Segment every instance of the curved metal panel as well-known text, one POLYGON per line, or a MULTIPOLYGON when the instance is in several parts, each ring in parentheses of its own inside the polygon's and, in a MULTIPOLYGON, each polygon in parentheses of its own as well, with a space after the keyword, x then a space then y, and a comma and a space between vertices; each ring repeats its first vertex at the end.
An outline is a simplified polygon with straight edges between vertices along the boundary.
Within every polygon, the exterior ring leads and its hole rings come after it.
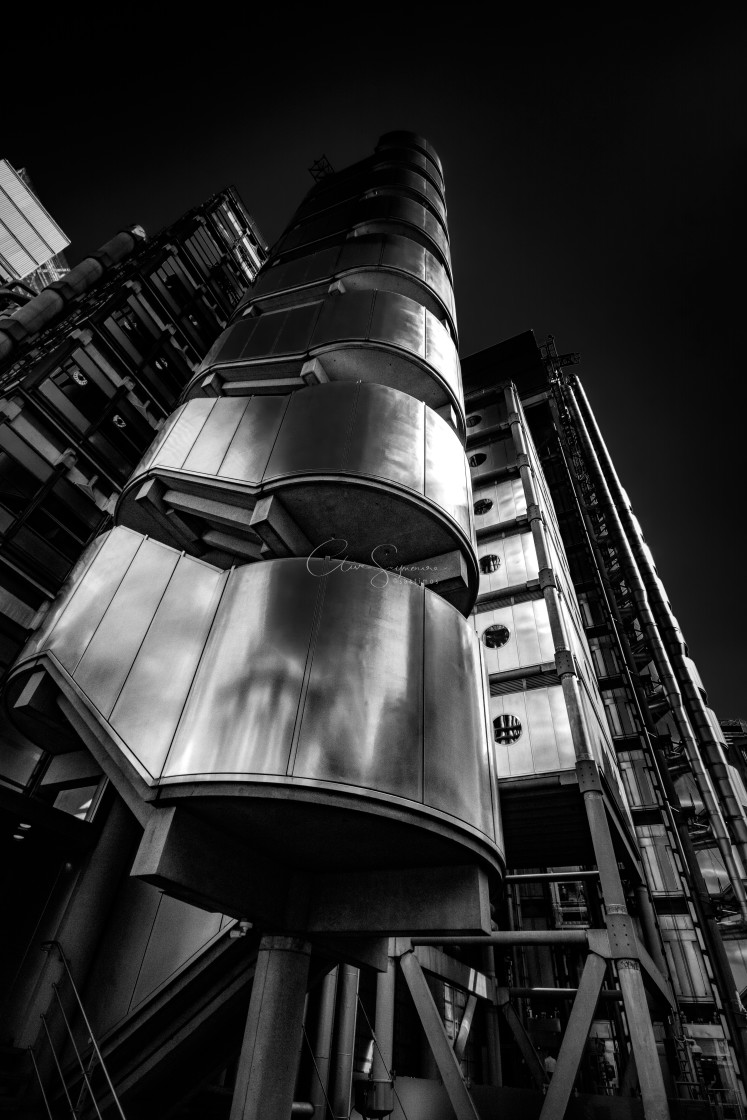
POLYGON ((283 234, 274 251, 274 258, 283 259, 315 246, 320 250, 338 242, 341 235, 353 231, 362 234, 366 232, 392 232, 406 236, 434 250, 451 274, 451 262, 448 235, 441 224, 422 202, 396 195, 380 194, 340 204, 305 222, 294 225, 283 234))
MULTIPOLYGON (((107 748, 115 755, 122 750, 151 785, 189 785, 191 806, 223 798, 257 816, 267 781, 273 783, 272 804, 299 796, 327 800, 331 814, 341 794, 370 816, 383 837, 392 814, 415 829, 448 829, 453 844, 461 833, 472 851, 477 837, 492 862, 500 853, 499 825, 490 799, 491 777, 476 637, 460 614, 423 587, 368 566, 281 559, 224 573, 119 527, 107 537, 108 562, 101 551, 81 578, 78 594, 86 599, 86 583, 92 583, 107 603, 92 641, 70 599, 51 633, 41 639, 37 655, 53 655, 61 637, 68 648, 67 670, 57 677, 80 703, 81 693, 108 735, 107 748), (140 542, 131 562, 133 540, 140 542), (111 557, 123 557, 118 569, 111 557)), ((297 841, 313 860, 325 858, 310 835, 297 841)), ((15 679, 40 662, 38 656, 15 667, 15 679)))
POLYGON ((367 163, 356 175, 335 177, 325 190, 312 191, 298 209, 295 216, 297 221, 308 221, 333 206, 356 200, 366 194, 385 192, 400 192, 407 197, 423 200, 446 230, 446 204, 441 192, 426 177, 401 165, 383 161, 374 167, 367 163))
POLYGON ((456 330, 453 292, 449 275, 441 260, 424 246, 401 234, 365 234, 359 237, 346 236, 341 245, 283 261, 261 273, 243 306, 249 305, 266 309, 297 305, 299 301, 324 296, 329 284, 341 278, 347 290, 376 289, 398 292, 422 304, 438 318, 447 317, 452 331, 456 330))
POLYGON ((317 632, 295 759, 292 772, 296 777, 358 785, 419 802, 423 800, 423 767, 412 744, 423 742, 422 704, 412 702, 412 695, 423 695, 423 595, 412 594, 413 585, 402 579, 391 579, 369 568, 364 572, 332 573, 318 581, 324 605, 317 632))
MULTIPOLYGON (((239 382, 243 393, 250 391, 252 382, 294 376, 300 388, 303 363, 317 356, 329 380, 362 380, 401 389, 436 409, 451 403, 459 417, 460 431, 464 430, 461 378, 457 350, 449 333, 435 317, 420 304, 400 294, 384 291, 354 291, 344 293, 332 292, 322 301, 236 320, 219 337, 198 370, 187 391, 188 398, 206 393, 206 374, 215 373, 229 393, 231 382, 239 382)), ((215 386, 210 381, 208 395, 216 395, 215 386)))
POLYGON ((375 149, 377 152, 386 150, 393 147, 400 147, 413 148, 422 152, 429 158, 441 174, 443 174, 442 163, 433 145, 422 135, 406 130, 394 130, 384 134, 380 137, 375 149))
MULTIPOLYGON (((396 551, 389 561, 404 564, 441 557, 456 549, 463 555, 468 578, 458 597, 452 588, 435 587, 467 613, 477 591, 477 563, 474 550, 468 470, 462 445, 450 425, 420 402, 396 390, 371 384, 331 383, 304 389, 289 397, 227 398, 191 401, 183 407, 167 438, 155 441, 153 455, 145 457, 117 503, 117 522, 200 556, 211 531, 239 530, 243 539, 259 540, 250 527, 251 512, 261 497, 277 494, 302 535, 297 544, 289 539, 286 554, 305 555, 336 537, 350 558, 359 562, 384 561, 383 547, 396 551), (153 502, 145 481, 158 479, 161 489, 153 502), (190 516, 191 535, 184 537, 182 511, 190 516), (202 428, 190 414, 195 404, 202 421, 202 428), (188 429, 191 448, 182 433, 182 426, 188 429)), ((227 565, 251 558, 240 545, 233 555, 224 535, 227 565)))
POLYGON ((498 817, 498 808, 492 803, 489 759, 483 700, 483 676, 478 647, 466 629, 451 626, 446 613, 453 610, 442 600, 427 594, 426 601, 424 637, 425 657, 424 684, 424 736, 426 747, 424 758, 424 797, 427 802, 464 820, 477 824, 481 831, 491 835, 498 817), (480 744, 479 748, 462 752, 462 743, 480 744), (459 769, 459 781, 455 784, 454 769, 459 769))
POLYGON ((161 775, 166 779, 187 775, 216 774, 232 776, 286 775, 305 673, 319 584, 311 579, 288 579, 287 564, 299 564, 305 570, 304 562, 278 561, 231 573, 195 679, 189 693, 182 719, 161 775))

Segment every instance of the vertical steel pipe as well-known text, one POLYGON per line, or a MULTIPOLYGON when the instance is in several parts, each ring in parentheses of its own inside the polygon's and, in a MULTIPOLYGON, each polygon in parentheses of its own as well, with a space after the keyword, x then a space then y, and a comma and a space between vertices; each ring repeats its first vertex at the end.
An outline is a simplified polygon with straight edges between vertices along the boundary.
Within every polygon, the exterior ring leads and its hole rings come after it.
POLYGON ((715 736, 704 702, 686 664, 678 627, 650 559, 641 534, 580 381, 577 377, 574 386, 569 388, 569 396, 584 421, 595 456, 608 487, 609 499, 617 514, 632 559, 637 566, 640 578, 645 587, 653 618, 657 621, 662 643, 670 656, 672 674, 678 681, 679 703, 686 712, 699 741, 698 745, 719 797, 725 817, 743 866, 747 870, 747 815, 737 795, 726 761, 722 745, 715 736))
POLYGON ((668 654, 649 604, 647 593, 637 563, 590 436, 586 423, 572 388, 568 386, 566 390, 566 400, 574 422, 600 506, 608 521, 610 535, 618 551, 636 606, 637 611, 678 730, 681 736, 686 756, 708 815, 714 837, 720 852, 743 919, 747 922, 747 902, 740 869, 736 863, 727 826, 708 771, 703 764, 698 746, 668 654))
MULTIPOLYGON (((558 592, 550 559, 542 511, 540 507, 524 432, 518 395, 510 382, 505 389, 506 406, 527 506, 527 511, 537 552, 539 581, 547 607, 556 660, 568 712, 572 740, 580 774, 582 764, 595 761, 581 705, 579 682, 570 643, 562 616, 558 592)), ((625 982, 620 982, 647 1120, 666 1120, 669 1116, 662 1070, 659 1061, 639 963, 633 957, 617 961, 621 976, 625 973, 625 982)), ((609 924, 624 927, 632 925, 627 906, 601 786, 597 777, 595 782, 584 781, 583 799, 609 924)))
POLYGON ((390 955, 386 972, 377 973, 375 1028, 375 1036, 372 1069, 372 1078, 377 1081, 390 1080, 393 1058, 396 961, 390 955))
MULTIPOLYGON (((313 1057, 314 1069, 309 1100, 317 1109, 326 1110, 326 1100, 328 1088, 332 1049, 332 1040, 339 967, 335 967, 324 976, 317 1019, 313 1057)), ((326 1117, 326 1111, 321 1113, 326 1117)))
POLYGON ((500 1038, 500 1028, 498 1011, 494 1001, 495 997, 496 974, 495 969, 495 952, 492 946, 484 946, 481 951, 481 963, 482 969, 488 979, 491 1001, 486 1004, 486 1013, 485 1017, 486 1027, 487 1071, 489 1084, 500 1087, 503 1083, 500 1038))
POLYGON ((337 1030, 334 1070, 330 1098, 335 1120, 349 1120, 352 1101, 352 1081, 354 1069, 354 1060, 357 1004, 359 979, 359 969, 349 965, 341 965, 338 989, 337 1030))

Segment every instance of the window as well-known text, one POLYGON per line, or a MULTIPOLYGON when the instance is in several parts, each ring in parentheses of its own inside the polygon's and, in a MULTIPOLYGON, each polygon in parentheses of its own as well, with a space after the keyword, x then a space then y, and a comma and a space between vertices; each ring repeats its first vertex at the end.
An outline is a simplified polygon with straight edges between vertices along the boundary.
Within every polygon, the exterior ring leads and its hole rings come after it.
POLYGON ((477 515, 483 515, 489 511, 493 506, 493 501, 490 499, 484 498, 477 500, 474 504, 474 513, 477 515))
POLYGON ((487 554, 480 559, 480 568, 483 574, 489 574, 497 571, 501 562, 499 558, 496 554, 487 554))
POLYGON ((478 425, 482 420, 482 415, 474 413, 467 416, 466 420, 466 424, 468 428, 472 428, 478 425))
POLYGON ((486 647, 492 649, 501 647, 507 643, 510 637, 510 632, 507 627, 501 624, 493 624, 486 628, 482 635, 483 641, 486 647))
POLYGON ((522 724, 518 718, 510 714, 505 714, 497 716, 493 721, 494 738, 497 743, 506 744, 511 744, 516 742, 521 737, 522 731, 522 724))
POLYGON ((487 457, 485 453, 478 452, 470 456, 468 462, 469 462, 469 466, 473 468, 479 466, 485 462, 487 457))

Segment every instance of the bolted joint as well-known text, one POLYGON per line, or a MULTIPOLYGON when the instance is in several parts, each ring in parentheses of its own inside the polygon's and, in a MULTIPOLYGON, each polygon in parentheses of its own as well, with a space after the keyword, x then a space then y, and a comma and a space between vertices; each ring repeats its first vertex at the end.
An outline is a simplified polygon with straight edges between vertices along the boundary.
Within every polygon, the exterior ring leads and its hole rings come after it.
POLYGON ((582 794, 591 791, 602 792, 602 787, 600 774, 598 765, 595 760, 588 759, 586 760, 579 760, 576 764, 576 772, 578 779, 579 789, 582 794))
POLYGON ((511 425, 516 423, 521 424, 521 417, 518 412, 514 411, 510 411, 507 417, 507 424, 511 425))
POLYGON ((539 586, 543 590, 549 588, 557 588, 554 572, 549 568, 543 568, 538 573, 539 586))
POLYGON ((568 675, 576 675, 576 668, 572 653, 568 649, 555 651, 555 662, 556 670, 559 676, 568 675))
POLYGON ((526 467, 528 468, 532 466, 528 454, 521 452, 516 455, 516 463, 519 468, 526 467))
POLYGON ((529 522, 536 521, 542 521, 544 520, 541 508, 537 503, 530 503, 527 507, 526 517, 529 522))

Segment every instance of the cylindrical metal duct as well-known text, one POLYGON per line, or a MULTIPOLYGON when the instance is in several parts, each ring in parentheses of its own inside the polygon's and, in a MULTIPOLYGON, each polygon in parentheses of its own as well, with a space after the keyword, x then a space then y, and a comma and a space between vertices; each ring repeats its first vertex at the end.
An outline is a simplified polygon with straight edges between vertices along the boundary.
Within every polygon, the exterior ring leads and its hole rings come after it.
POLYGON ((731 841, 724 818, 733 819, 734 809, 727 798, 727 813, 722 814, 709 774, 703 764, 698 746, 669 657, 650 607, 646 590, 629 539, 630 533, 625 531, 589 431, 572 387, 567 385, 565 393, 595 490, 604 514, 609 520, 609 530, 621 559, 644 631, 650 644, 651 651, 685 749, 688 760, 701 797, 706 808, 714 835, 743 917, 747 921, 747 902, 741 872, 734 858, 731 841))

